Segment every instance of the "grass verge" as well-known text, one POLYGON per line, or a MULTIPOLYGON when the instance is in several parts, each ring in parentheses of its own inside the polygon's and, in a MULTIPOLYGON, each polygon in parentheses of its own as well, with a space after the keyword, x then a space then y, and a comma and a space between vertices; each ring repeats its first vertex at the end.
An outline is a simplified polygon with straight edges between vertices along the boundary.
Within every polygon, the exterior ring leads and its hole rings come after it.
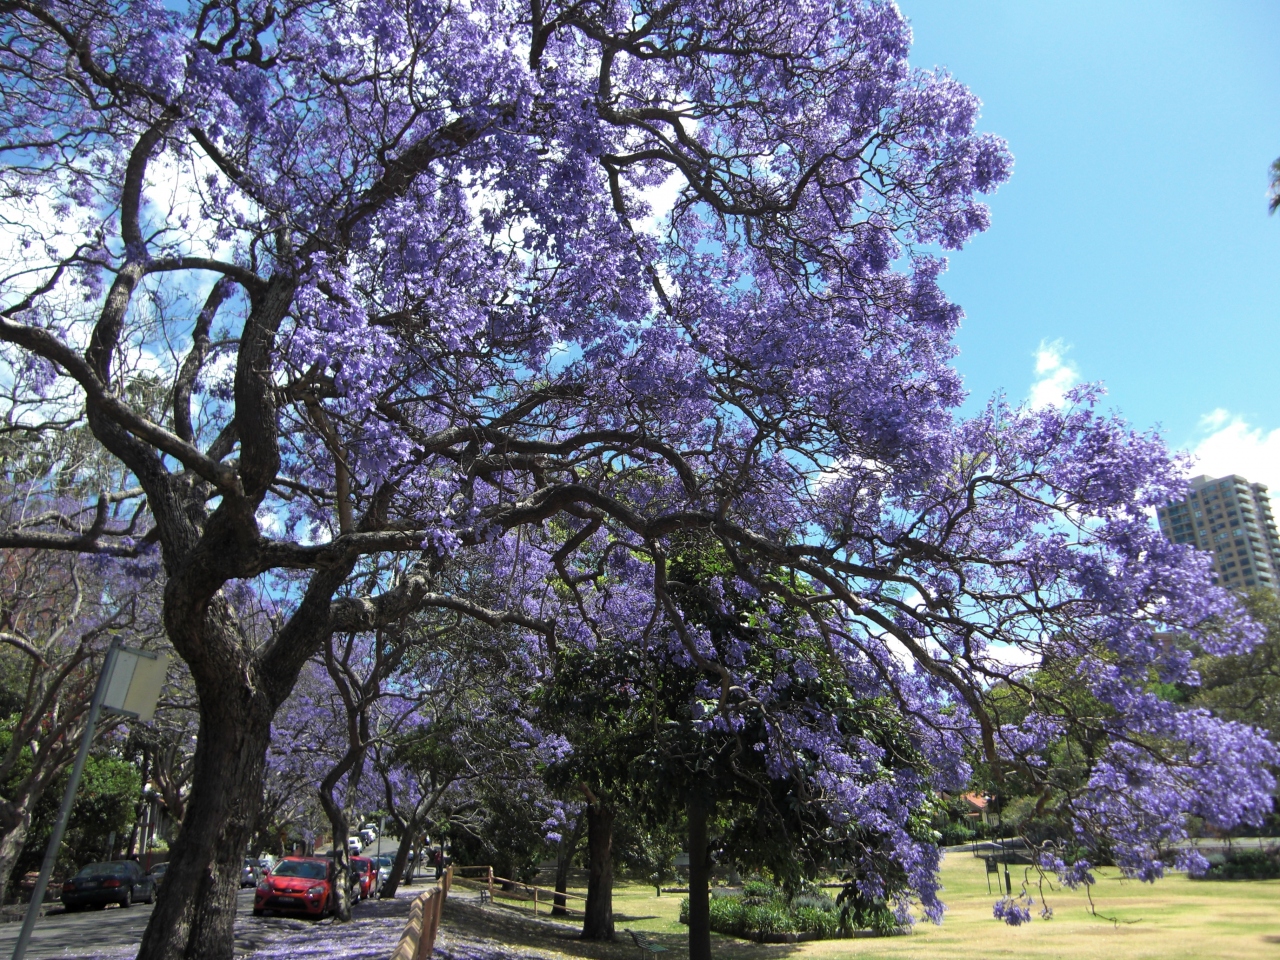
MULTIPOLYGON (((713 953, 724 960, 935 960, 1014 960, 1219 960, 1276 960, 1280 955, 1280 880, 1241 882, 1190 881, 1176 874, 1152 885, 1123 880, 1113 871, 1101 870, 1093 895, 1100 916, 1091 916, 1084 893, 1045 889, 1055 917, 1011 929, 991 916, 996 893, 989 894, 982 862, 964 853, 951 853, 944 860, 941 874, 948 914, 942 926, 920 923, 909 937, 819 941, 788 945, 762 945, 713 934, 713 953)), ((627 883, 615 889, 614 910, 621 941, 613 945, 587 945, 575 940, 567 927, 553 933, 520 922, 520 908, 487 907, 495 922, 490 935, 537 955, 600 959, 639 956, 622 931, 630 928, 645 932, 670 949, 670 960, 687 956, 687 930, 678 921, 681 894, 654 895, 653 887, 627 883)), ((469 910, 453 919, 463 928, 476 913, 469 910)), ((1038 911, 1041 892, 1032 888, 1038 911)), ((1022 876, 1014 873, 1015 891, 1022 876)))

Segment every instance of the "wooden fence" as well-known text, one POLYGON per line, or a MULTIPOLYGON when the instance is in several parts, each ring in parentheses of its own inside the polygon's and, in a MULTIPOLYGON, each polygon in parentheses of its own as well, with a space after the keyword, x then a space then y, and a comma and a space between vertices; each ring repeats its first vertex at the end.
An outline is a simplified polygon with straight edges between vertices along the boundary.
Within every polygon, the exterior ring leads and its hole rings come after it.
POLYGON ((546 907, 548 913, 557 905, 567 913, 585 914, 583 909, 569 906, 565 901, 571 899, 585 902, 586 898, 575 894, 563 892, 524 883, 495 875, 492 866, 485 865, 456 866, 458 881, 485 887, 491 901, 496 903, 498 897, 518 903, 531 903, 534 915, 538 915, 539 905, 546 907), (478 877, 466 877, 462 871, 481 871, 478 877))
POLYGON ((454 867, 450 866, 434 887, 415 898, 411 905, 408 922, 391 960, 429 960, 433 952, 444 902, 452 885, 454 867))

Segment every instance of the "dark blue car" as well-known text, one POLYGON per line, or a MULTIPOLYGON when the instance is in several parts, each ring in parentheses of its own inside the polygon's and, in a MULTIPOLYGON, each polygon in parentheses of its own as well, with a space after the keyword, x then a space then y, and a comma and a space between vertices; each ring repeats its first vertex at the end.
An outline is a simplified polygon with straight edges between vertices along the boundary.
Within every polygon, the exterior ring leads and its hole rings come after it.
POLYGON ((73 877, 63 883, 61 898, 65 908, 70 913, 88 906, 102 908, 111 902, 127 908, 134 902, 153 902, 155 895, 155 879, 144 873, 138 862, 125 860, 94 863, 84 867, 73 877))

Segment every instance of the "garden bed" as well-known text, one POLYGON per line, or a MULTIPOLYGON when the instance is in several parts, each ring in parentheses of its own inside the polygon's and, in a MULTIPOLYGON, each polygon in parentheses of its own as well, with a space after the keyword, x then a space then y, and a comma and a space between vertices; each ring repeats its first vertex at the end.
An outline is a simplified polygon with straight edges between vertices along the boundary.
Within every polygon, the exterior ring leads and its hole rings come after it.
MULTIPOLYGON (((899 926, 886 909, 877 920, 882 921, 867 929, 854 929, 832 897, 816 887, 789 898, 770 883, 752 880, 745 885, 741 893, 714 892, 710 904, 710 927, 717 933, 767 944, 797 943, 811 940, 894 935, 910 931, 899 926)), ((681 903, 680 922, 688 924, 688 899, 681 903)))

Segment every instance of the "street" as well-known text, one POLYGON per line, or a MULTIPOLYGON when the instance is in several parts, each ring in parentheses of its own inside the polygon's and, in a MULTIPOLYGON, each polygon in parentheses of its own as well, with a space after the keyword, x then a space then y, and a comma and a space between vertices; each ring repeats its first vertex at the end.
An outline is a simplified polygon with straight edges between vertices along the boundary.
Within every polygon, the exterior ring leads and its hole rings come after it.
MULTIPOLYGON (((38 921, 26 956, 35 960, 103 954, 130 958, 136 950, 153 908, 151 904, 136 904, 126 910, 115 906, 73 914, 64 914, 59 906, 38 921)), ((241 889, 237 902, 237 956, 253 947, 261 937, 261 928, 289 924, 293 918, 252 919, 253 888, 241 889)), ((22 923, 0 923, 0 958, 11 957, 22 923)), ((399 841, 391 837, 379 839, 361 851, 364 856, 395 855, 399 841)))
MULTIPOLYGON (((122 954, 130 947, 136 950, 153 908, 150 904, 136 904, 126 910, 115 906, 73 914, 64 914, 59 907, 39 919, 27 951, 27 958, 70 957, 112 952, 122 954)), ((0 957, 11 956, 21 928, 21 923, 14 922, 0 925, 0 957)), ((254 890, 247 888, 241 891, 237 901, 237 916, 248 915, 252 909, 254 890)))

